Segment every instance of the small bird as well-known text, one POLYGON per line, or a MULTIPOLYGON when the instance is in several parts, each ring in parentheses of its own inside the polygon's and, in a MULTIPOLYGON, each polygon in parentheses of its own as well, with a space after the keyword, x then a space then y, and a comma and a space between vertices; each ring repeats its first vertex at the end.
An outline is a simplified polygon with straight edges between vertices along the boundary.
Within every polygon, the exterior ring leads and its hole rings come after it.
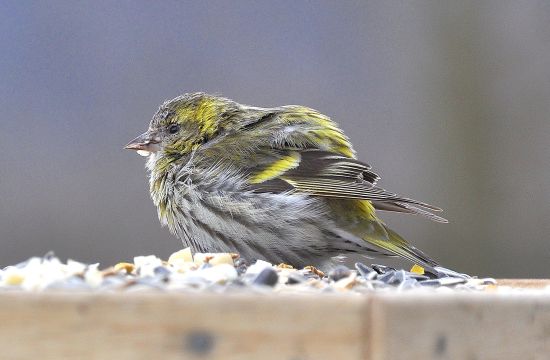
POLYGON ((162 104, 152 119, 146 132, 132 140, 125 148, 137 151, 140 155, 148 157, 146 165, 149 173, 150 194, 157 209, 160 222, 196 252, 236 252, 248 260, 262 259, 275 264, 284 263, 300 268, 309 265, 329 269, 348 254, 399 256, 434 272, 441 268, 437 263, 385 225, 375 210, 382 210, 421 215, 439 223, 448 221, 432 213, 442 210, 434 206, 387 191, 377 186, 379 176, 371 170, 371 166, 358 160, 349 139, 330 118, 311 108, 295 105, 266 108, 243 105, 223 97, 204 93, 187 93, 162 104))

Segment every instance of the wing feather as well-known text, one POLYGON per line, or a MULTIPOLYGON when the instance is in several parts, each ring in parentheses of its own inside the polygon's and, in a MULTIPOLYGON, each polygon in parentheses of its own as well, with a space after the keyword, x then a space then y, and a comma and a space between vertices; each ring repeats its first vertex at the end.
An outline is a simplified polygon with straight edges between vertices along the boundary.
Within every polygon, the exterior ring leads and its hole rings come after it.
MULTIPOLYGON (((371 170, 371 166, 349 157, 321 150, 300 150, 295 149, 280 153, 280 159, 288 159, 291 155, 295 162, 288 166, 266 166, 253 170, 251 176, 251 186, 255 192, 271 192, 294 191, 322 197, 365 200, 373 202, 374 207, 381 210, 396 211, 421 215, 438 222, 447 222, 444 218, 435 215, 430 211, 441 211, 441 209, 426 203, 399 195, 376 186, 379 176, 371 170), (270 177, 265 177, 265 181, 257 181, 264 178, 258 174, 270 173, 270 177), (273 169, 279 171, 274 174, 273 169), (301 156, 296 156, 297 152, 301 156)), ((280 163, 284 160, 275 160, 275 164, 280 163)))

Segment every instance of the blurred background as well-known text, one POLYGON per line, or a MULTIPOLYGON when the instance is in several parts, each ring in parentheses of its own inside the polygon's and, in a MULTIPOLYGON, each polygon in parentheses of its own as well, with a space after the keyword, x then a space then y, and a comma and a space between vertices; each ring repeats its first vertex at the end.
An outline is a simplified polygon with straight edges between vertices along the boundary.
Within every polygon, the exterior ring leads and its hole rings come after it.
POLYGON ((382 218, 406 238, 446 266, 466 273, 498 277, 550 277, 550 10, 550 3, 542 1, 492 1, 447 2, 431 1, 276 1, 218 1, 190 2, 104 1, 82 2, 58 1, 0 1, 0 267, 52 250, 61 257, 108 265, 150 253, 165 257, 182 246, 159 222, 149 195, 143 157, 121 148, 144 130, 160 103, 188 91, 216 92, 243 103, 260 106, 303 104, 317 109, 335 119, 350 136, 361 159, 373 165, 382 178, 382 187, 440 206, 451 223, 440 224, 412 216, 385 213, 382 218))

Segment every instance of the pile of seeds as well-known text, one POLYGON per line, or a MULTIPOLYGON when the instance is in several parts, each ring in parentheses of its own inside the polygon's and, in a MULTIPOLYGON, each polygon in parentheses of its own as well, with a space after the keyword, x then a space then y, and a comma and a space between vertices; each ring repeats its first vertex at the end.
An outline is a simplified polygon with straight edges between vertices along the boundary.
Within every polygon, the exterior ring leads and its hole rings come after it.
POLYGON ((411 272, 378 265, 369 266, 357 262, 354 269, 339 265, 326 275, 313 267, 295 269, 287 265, 274 265, 261 260, 249 265, 235 254, 212 254, 198 253, 193 256, 189 248, 173 253, 166 262, 155 256, 135 256, 133 263, 121 263, 106 269, 100 269, 98 264, 86 264, 71 260, 64 263, 51 253, 41 257, 34 257, 16 265, 0 269, 0 291, 14 289, 32 291, 55 290, 106 291, 195 291, 228 292, 246 291, 287 293, 292 292, 339 292, 366 293, 374 291, 388 291, 418 289, 428 289, 433 291, 468 290, 482 290, 486 285, 494 284, 494 279, 477 279, 449 271, 437 278, 432 278, 417 272, 411 272))

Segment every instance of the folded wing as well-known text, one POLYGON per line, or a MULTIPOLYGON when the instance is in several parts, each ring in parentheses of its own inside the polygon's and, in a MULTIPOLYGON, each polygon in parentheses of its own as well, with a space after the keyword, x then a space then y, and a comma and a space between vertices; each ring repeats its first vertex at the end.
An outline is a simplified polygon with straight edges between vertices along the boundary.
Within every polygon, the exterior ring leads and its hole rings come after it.
POLYGON ((369 200, 377 210, 394 211, 421 215, 437 222, 447 222, 447 220, 432 213, 432 211, 441 211, 441 209, 426 203, 398 195, 376 186, 379 176, 371 170, 371 166, 352 158, 326 151, 314 149, 305 150, 283 150, 271 163, 253 168, 249 179, 250 185, 255 192, 277 192, 293 191, 322 197, 369 200))

